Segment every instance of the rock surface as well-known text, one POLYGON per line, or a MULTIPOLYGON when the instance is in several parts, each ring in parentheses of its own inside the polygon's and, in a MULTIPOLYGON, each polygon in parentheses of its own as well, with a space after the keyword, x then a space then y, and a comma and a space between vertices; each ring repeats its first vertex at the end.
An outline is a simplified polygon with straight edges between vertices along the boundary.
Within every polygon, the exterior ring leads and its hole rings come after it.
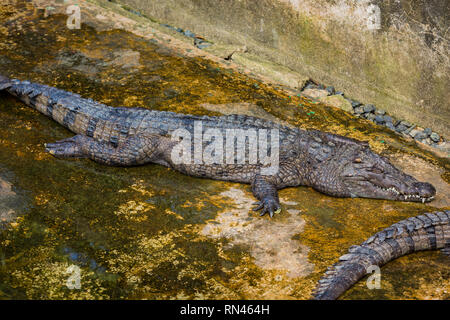
POLYGON ((231 188, 219 195, 226 197, 232 200, 234 208, 233 207, 222 212, 212 221, 208 222, 201 232, 204 235, 214 238, 225 238, 229 239, 228 248, 238 245, 242 245, 249 247, 251 254, 254 258, 257 265, 264 269, 271 269, 287 271, 287 276, 292 278, 304 276, 310 274, 314 270, 314 266, 308 260, 308 248, 292 238, 296 235, 302 232, 305 222, 301 217, 298 210, 291 210, 282 214, 288 217, 282 222, 264 220, 252 217, 249 213, 251 210, 254 200, 246 195, 242 190, 231 188))
POLYGON ((333 95, 325 97, 322 97, 318 100, 327 105, 328 105, 339 108, 350 113, 354 112, 353 111, 353 108, 350 102, 343 97, 342 95, 336 95, 333 95))
POLYGON ((316 99, 328 96, 328 91, 323 89, 315 89, 309 88, 302 91, 303 96, 304 95, 311 98, 316 99))

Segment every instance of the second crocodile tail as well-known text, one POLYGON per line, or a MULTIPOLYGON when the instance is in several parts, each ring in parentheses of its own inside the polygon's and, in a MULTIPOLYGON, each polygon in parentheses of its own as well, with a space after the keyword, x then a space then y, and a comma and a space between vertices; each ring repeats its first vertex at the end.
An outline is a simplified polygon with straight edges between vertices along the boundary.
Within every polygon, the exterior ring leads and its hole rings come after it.
POLYGON ((450 211, 428 213, 406 219, 396 223, 374 235, 360 245, 350 247, 349 252, 339 258, 339 262, 329 268, 320 280, 312 297, 317 300, 332 300, 336 299, 360 279, 370 272, 370 266, 381 266, 399 257, 416 251, 427 250, 444 249, 446 253, 450 248, 450 211))

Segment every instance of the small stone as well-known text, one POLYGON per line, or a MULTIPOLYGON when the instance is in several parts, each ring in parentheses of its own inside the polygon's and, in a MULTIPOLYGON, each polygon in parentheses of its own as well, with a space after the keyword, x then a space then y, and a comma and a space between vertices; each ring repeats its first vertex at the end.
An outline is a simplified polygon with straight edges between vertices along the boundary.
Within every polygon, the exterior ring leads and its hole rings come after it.
POLYGON ((330 94, 328 95, 333 95, 334 91, 335 93, 335 88, 332 86, 328 86, 326 89, 326 91, 330 94))
POLYGON ((384 121, 387 123, 391 123, 392 125, 393 121, 392 117, 385 115, 384 117, 384 121))
POLYGON ((417 140, 423 140, 427 138, 427 134, 423 131, 419 131, 419 132, 415 134, 414 138, 417 140))
POLYGON ((392 130, 396 130, 396 129, 392 123, 390 122, 386 122, 385 125, 386 127, 392 130))
POLYGON ((400 123, 401 124, 398 124, 395 128, 396 131, 399 132, 403 132, 408 129, 407 127, 400 123))
POLYGON ((204 43, 197 45, 197 48, 202 49, 204 49, 212 45, 210 44, 212 43, 204 43))
POLYGON ((195 38, 195 34, 189 30, 185 30, 184 33, 184 35, 188 37, 195 38))
POLYGON ((428 136, 430 136, 432 132, 433 131, 429 128, 425 128, 423 132, 428 136))
POLYGON ((400 123, 405 126, 409 128, 410 126, 411 128, 412 124, 406 121, 401 121, 400 123))
POLYGON ((375 106, 372 104, 367 104, 366 106, 365 104, 363 108, 365 113, 369 113, 374 111, 375 110, 375 106))
POLYGON ((375 114, 371 113, 368 113, 367 115, 367 119, 373 121, 374 121, 376 117, 375 114))
POLYGON ((440 137, 439 134, 438 134, 434 132, 432 132, 430 136, 430 139, 435 142, 439 142, 440 141, 440 137))
POLYGON ((412 126, 405 130, 404 132, 405 134, 409 134, 411 131, 415 129, 416 125, 412 125, 412 126))
POLYGON ((384 115, 386 112, 385 111, 381 109, 377 109, 375 112, 376 115, 384 115))
POLYGON ((385 122, 384 117, 380 115, 376 115, 375 117, 375 121, 379 124, 383 124, 385 122))
POLYGON ((416 129, 412 129, 414 130, 409 130, 411 131, 407 133, 412 137, 415 138, 416 136, 420 131, 416 129))
POLYGON ((354 113, 357 114, 363 114, 364 112, 363 107, 357 106, 359 107, 354 108, 354 113))
POLYGON ((325 86, 321 84, 319 84, 318 87, 318 89, 323 90, 325 89, 325 86))
POLYGON ((420 142, 426 144, 426 139, 425 139, 420 138, 422 139, 416 139, 415 137, 415 140, 420 142))
POLYGON ((195 46, 200 49, 203 49, 208 47, 212 45, 212 43, 203 40, 198 38, 194 38, 194 46, 195 46))
POLYGON ((344 96, 344 93, 342 91, 338 91, 334 94, 344 96))
POLYGON ((353 108, 356 108, 362 105, 360 102, 354 100, 350 100, 351 103, 353 108))

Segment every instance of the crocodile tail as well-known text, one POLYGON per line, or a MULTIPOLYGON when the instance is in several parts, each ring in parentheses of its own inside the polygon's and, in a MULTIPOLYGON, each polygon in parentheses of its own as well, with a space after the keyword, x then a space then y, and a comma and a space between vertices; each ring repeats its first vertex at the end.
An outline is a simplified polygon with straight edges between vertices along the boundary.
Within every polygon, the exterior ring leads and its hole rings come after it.
MULTIPOLYGON (((109 115, 112 108, 101 104, 89 99, 83 99, 77 94, 52 87, 27 81, 22 81, 15 79, 10 79, 0 75, 0 90, 5 90, 32 108, 51 118, 75 133, 80 134, 92 135, 95 130, 95 125, 99 120, 99 118, 110 119, 114 118, 109 115)), ((112 130, 110 129, 107 134, 112 130)))
POLYGON ((336 299, 360 279, 371 272, 371 267, 376 266, 380 267, 386 263, 399 257, 416 251, 440 249, 445 248, 447 251, 450 247, 450 211, 428 213, 406 219, 394 224, 372 236, 360 245, 350 247, 349 252, 339 258, 339 261, 328 269, 320 280, 313 294, 313 299, 318 300, 332 300, 336 299))
POLYGON ((1 75, 0 76, 0 91, 7 89, 12 86, 12 82, 11 81, 8 77, 1 75))

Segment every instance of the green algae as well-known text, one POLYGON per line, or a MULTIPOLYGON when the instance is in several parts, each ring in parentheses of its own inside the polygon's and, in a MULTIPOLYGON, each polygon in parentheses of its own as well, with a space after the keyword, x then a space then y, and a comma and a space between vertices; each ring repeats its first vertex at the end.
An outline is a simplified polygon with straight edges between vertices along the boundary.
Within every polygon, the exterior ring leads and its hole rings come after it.
MULTIPOLYGON (((289 278, 283 270, 266 269, 259 266, 245 244, 230 245, 229 239, 209 237, 201 234, 203 227, 214 220, 219 213, 233 208, 233 203, 219 195, 224 191, 235 187, 249 192, 248 186, 188 177, 157 165, 128 168, 106 167, 87 160, 58 160, 44 152, 43 143, 71 136, 69 131, 5 94, 0 93, 0 164, 13 174, 9 182, 26 192, 30 205, 0 235, 0 299, 122 299, 139 298, 156 299, 179 298, 239 299, 264 298, 307 299, 322 272, 353 244, 359 243, 372 234, 398 220, 434 209, 433 205, 359 199, 339 199, 326 196, 304 187, 281 190, 280 198, 296 201, 286 207, 297 210, 306 223, 293 240, 310 248, 308 259, 315 266, 313 272, 303 277, 289 278), (81 289, 69 289, 66 284, 70 264, 81 267, 81 289)), ((278 118, 300 127, 319 129, 369 141, 374 150, 388 154, 398 152, 414 154, 447 170, 442 176, 448 177, 448 161, 436 157, 386 130, 334 108, 324 106, 285 92, 207 60, 184 56, 173 49, 121 30, 99 32, 86 25, 80 30, 67 30, 64 16, 56 15, 44 19, 36 13, 4 29, 0 36, 0 59, 9 63, 0 65, 0 73, 59 87, 114 106, 142 107, 203 115, 219 114, 199 106, 204 103, 219 104, 242 102, 255 104, 278 118), (139 53, 139 60, 127 65, 117 63, 115 52, 122 53, 126 50, 139 53)), ((384 289, 371 291, 361 282, 347 293, 344 298, 372 299, 381 298, 432 298, 448 299, 448 263, 440 253, 426 252, 402 258, 382 268, 384 289)), ((9 7, 0 16, 2 21, 15 15, 17 8, 9 7)), ((283 223, 287 220, 283 212, 273 220, 283 223)), ((257 214, 249 212, 249 216, 259 220, 257 214)))

